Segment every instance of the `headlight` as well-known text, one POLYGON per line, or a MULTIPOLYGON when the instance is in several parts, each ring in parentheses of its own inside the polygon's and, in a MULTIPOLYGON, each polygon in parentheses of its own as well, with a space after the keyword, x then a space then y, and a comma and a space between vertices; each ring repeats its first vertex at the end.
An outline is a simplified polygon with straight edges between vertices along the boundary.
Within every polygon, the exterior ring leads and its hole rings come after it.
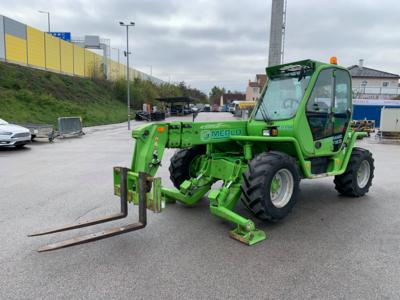
POLYGON ((278 134, 278 129, 276 128, 272 128, 268 129, 264 129, 262 132, 263 136, 277 136, 278 134))
POLYGON ((263 132, 263 136, 271 136, 271 133, 269 129, 264 129, 263 132))
POLYGON ((12 135, 12 132, 4 132, 0 131, 0 135, 12 135))

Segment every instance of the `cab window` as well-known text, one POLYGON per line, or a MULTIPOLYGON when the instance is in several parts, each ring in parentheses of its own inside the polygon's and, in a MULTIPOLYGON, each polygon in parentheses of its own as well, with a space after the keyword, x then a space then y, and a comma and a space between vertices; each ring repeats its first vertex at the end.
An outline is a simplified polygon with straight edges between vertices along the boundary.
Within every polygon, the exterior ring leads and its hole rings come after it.
POLYGON ((351 91, 350 78, 349 74, 345 71, 341 70, 335 70, 334 74, 335 78, 335 97, 333 113, 334 119, 334 135, 340 134, 344 134, 351 116, 351 91))
POLYGON ((331 121, 330 116, 332 110, 333 94, 333 69, 328 69, 321 71, 315 84, 307 105, 306 111, 307 117, 309 124, 314 140, 318 140, 332 135, 332 125, 331 121))
POLYGON ((350 76, 345 70, 335 69, 332 68, 321 71, 315 84, 307 105, 306 112, 307 117, 312 133, 314 140, 317 140, 333 136, 335 141, 340 145, 349 122, 351 115, 351 89, 350 76))

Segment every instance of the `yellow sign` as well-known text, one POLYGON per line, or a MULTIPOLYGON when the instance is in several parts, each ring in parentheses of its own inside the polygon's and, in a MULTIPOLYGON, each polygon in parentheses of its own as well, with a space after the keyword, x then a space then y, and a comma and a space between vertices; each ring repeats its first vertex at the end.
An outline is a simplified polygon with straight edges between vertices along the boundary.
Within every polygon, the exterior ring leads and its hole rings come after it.
POLYGON ((255 107, 256 103, 255 101, 244 101, 239 103, 239 108, 242 109, 247 109, 255 107))

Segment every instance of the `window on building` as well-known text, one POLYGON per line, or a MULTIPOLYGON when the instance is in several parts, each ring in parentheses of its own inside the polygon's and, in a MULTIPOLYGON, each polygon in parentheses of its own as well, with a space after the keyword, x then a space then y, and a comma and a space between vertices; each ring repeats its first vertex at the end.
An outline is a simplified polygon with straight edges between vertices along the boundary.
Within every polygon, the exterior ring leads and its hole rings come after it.
POLYGON ((382 83, 383 88, 384 87, 388 87, 389 86, 389 82, 386 81, 382 83))

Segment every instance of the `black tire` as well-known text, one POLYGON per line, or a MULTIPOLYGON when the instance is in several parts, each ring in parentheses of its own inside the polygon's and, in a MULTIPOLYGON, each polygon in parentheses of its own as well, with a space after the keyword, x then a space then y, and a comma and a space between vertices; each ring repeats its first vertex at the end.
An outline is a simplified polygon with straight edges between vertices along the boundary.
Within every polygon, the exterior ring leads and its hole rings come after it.
POLYGON ((374 160, 371 153, 367 150, 362 148, 354 147, 347 168, 344 174, 336 176, 334 180, 335 185, 335 189, 341 194, 347 196, 355 197, 359 197, 365 195, 369 190, 372 184, 372 180, 374 176, 374 160), (368 180, 365 185, 360 186, 358 179, 358 173, 360 169, 361 165, 365 160, 368 164, 369 170, 369 176, 368 180))
POLYGON ((170 178, 173 183, 175 187, 179 189, 180 185, 186 180, 190 179, 193 174, 190 174, 190 165, 195 158, 205 153, 205 146, 196 146, 191 148, 182 149, 176 152, 171 159, 171 163, 169 169, 170 174, 170 178))
POLYGON ((24 148, 26 144, 19 144, 15 146, 16 149, 20 149, 24 148))
POLYGON ((247 171, 243 175, 244 179, 241 188, 242 193, 241 200, 246 207, 258 218, 266 221, 275 222, 283 218, 290 213, 297 200, 299 191, 300 176, 298 166, 295 159, 286 154, 279 152, 266 152, 257 156, 249 163, 247 171), (271 192, 272 182, 276 174, 283 169, 291 174, 293 181, 293 188, 289 201, 279 208, 273 202, 271 198, 271 192))

